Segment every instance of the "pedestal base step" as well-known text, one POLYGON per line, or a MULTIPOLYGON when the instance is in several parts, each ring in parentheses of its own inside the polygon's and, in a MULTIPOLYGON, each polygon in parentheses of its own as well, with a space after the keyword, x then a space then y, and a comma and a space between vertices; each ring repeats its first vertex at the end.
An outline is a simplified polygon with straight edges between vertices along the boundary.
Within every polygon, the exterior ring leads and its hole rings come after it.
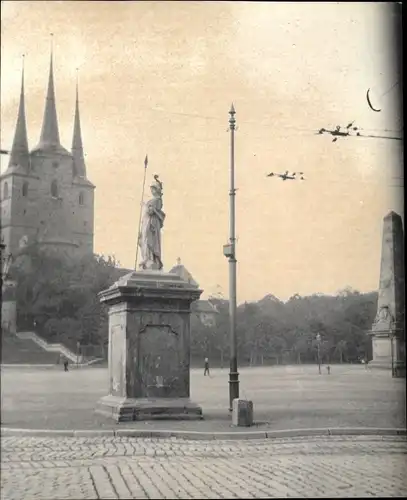
POLYGON ((371 360, 368 364, 368 368, 381 369, 390 370, 391 372, 392 366, 391 360, 371 360))
POLYGON ((373 360, 368 365, 369 368, 374 369, 381 369, 385 370, 392 371, 392 376, 395 378, 406 378, 406 364, 402 361, 394 361, 392 366, 392 363, 387 361, 373 360))
POLYGON ((203 419, 202 408, 189 400, 188 398, 160 398, 156 399, 134 398, 123 398, 109 395, 102 398, 98 401, 95 411, 97 413, 113 419, 117 422, 122 422, 146 420, 198 420, 203 419))

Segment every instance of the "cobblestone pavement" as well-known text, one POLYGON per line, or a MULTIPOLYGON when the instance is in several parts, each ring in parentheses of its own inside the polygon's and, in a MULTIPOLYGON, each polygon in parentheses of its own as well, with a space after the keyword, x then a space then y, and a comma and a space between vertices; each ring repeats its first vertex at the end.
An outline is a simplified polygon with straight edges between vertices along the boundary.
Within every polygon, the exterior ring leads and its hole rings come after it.
POLYGON ((231 498, 307 497, 407 496, 407 478, 405 472, 407 461, 407 442, 405 437, 338 437, 216 441, 190 441, 179 439, 146 439, 122 437, 65 438, 1 437, 1 498, 5 500, 92 499, 152 498, 156 499, 231 498))

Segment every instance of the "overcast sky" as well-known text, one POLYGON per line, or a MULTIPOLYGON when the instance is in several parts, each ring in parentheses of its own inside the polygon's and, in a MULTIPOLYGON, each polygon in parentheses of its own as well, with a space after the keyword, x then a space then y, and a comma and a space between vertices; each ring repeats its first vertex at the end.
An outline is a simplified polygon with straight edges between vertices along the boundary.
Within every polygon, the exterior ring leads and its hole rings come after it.
POLYGON ((400 141, 356 138, 343 138, 334 143, 328 136, 313 135, 320 128, 346 124, 353 120, 367 134, 383 135, 382 130, 399 130, 401 121, 394 90, 382 96, 398 79, 389 60, 388 3, 168 2, 2 1, 1 24, 1 148, 11 147, 17 113, 21 72, 21 54, 25 54, 26 107, 30 148, 39 143, 49 66, 50 32, 54 33, 54 60, 57 107, 62 145, 71 147, 75 96, 75 69, 79 67, 81 121, 88 176, 96 186, 95 217, 95 252, 115 256, 124 267, 134 266, 144 157, 149 154, 148 182, 156 172, 164 182, 164 210, 167 215, 163 232, 163 262, 167 271, 179 257, 208 295, 219 287, 228 297, 228 263, 221 250, 228 237, 229 142, 228 113, 232 100, 236 109, 236 148, 238 301, 257 300, 269 292, 284 300, 294 294, 333 293, 349 285, 363 292, 378 289, 383 218, 390 210, 403 211, 400 172, 400 141), (297 182, 266 178, 268 171, 303 170, 307 181, 297 182), (369 109, 365 95, 369 87, 375 106, 383 110, 378 114, 369 109))

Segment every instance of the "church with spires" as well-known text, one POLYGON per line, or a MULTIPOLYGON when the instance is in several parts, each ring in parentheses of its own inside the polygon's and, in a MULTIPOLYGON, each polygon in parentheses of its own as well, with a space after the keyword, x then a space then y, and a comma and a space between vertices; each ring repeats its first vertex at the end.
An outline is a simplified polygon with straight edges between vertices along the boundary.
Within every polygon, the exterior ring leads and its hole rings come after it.
POLYGON ((53 64, 53 57, 51 53, 47 92, 42 127, 38 144, 33 149, 29 149, 25 110, 24 67, 22 73, 21 92, 16 126, 7 169, 0 177, 1 191, 1 241, 6 246, 5 253, 16 254, 21 247, 37 242, 42 248, 55 250, 73 256, 79 256, 93 252, 94 226, 94 186, 87 176, 82 140, 79 109, 78 82, 76 86, 76 100, 74 116, 72 146, 70 151, 61 145, 59 133, 54 85, 53 64))

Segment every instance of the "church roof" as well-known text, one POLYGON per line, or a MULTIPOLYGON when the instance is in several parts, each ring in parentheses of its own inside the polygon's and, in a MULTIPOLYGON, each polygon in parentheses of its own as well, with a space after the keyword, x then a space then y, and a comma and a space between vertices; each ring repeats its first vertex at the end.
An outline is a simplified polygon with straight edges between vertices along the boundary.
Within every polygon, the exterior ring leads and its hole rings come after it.
POLYGON ((25 107, 24 84, 24 67, 23 65, 22 74, 21 86, 19 107, 17 120, 13 143, 10 153, 9 162, 9 167, 18 166, 28 170, 29 166, 29 154, 27 130, 26 124, 25 107))
POLYGON ((75 110, 74 125, 72 145, 72 153, 74 160, 74 166, 76 175, 80 177, 86 178, 86 167, 84 159, 83 145, 82 140, 80 120, 79 106, 78 89, 78 81, 76 87, 76 103, 75 110))
POLYGON ((54 83, 53 70, 53 55, 51 50, 50 64, 47 93, 40 139, 39 145, 34 150, 42 149, 46 149, 51 146, 55 148, 61 147, 60 140, 57 116, 56 107, 54 83))

